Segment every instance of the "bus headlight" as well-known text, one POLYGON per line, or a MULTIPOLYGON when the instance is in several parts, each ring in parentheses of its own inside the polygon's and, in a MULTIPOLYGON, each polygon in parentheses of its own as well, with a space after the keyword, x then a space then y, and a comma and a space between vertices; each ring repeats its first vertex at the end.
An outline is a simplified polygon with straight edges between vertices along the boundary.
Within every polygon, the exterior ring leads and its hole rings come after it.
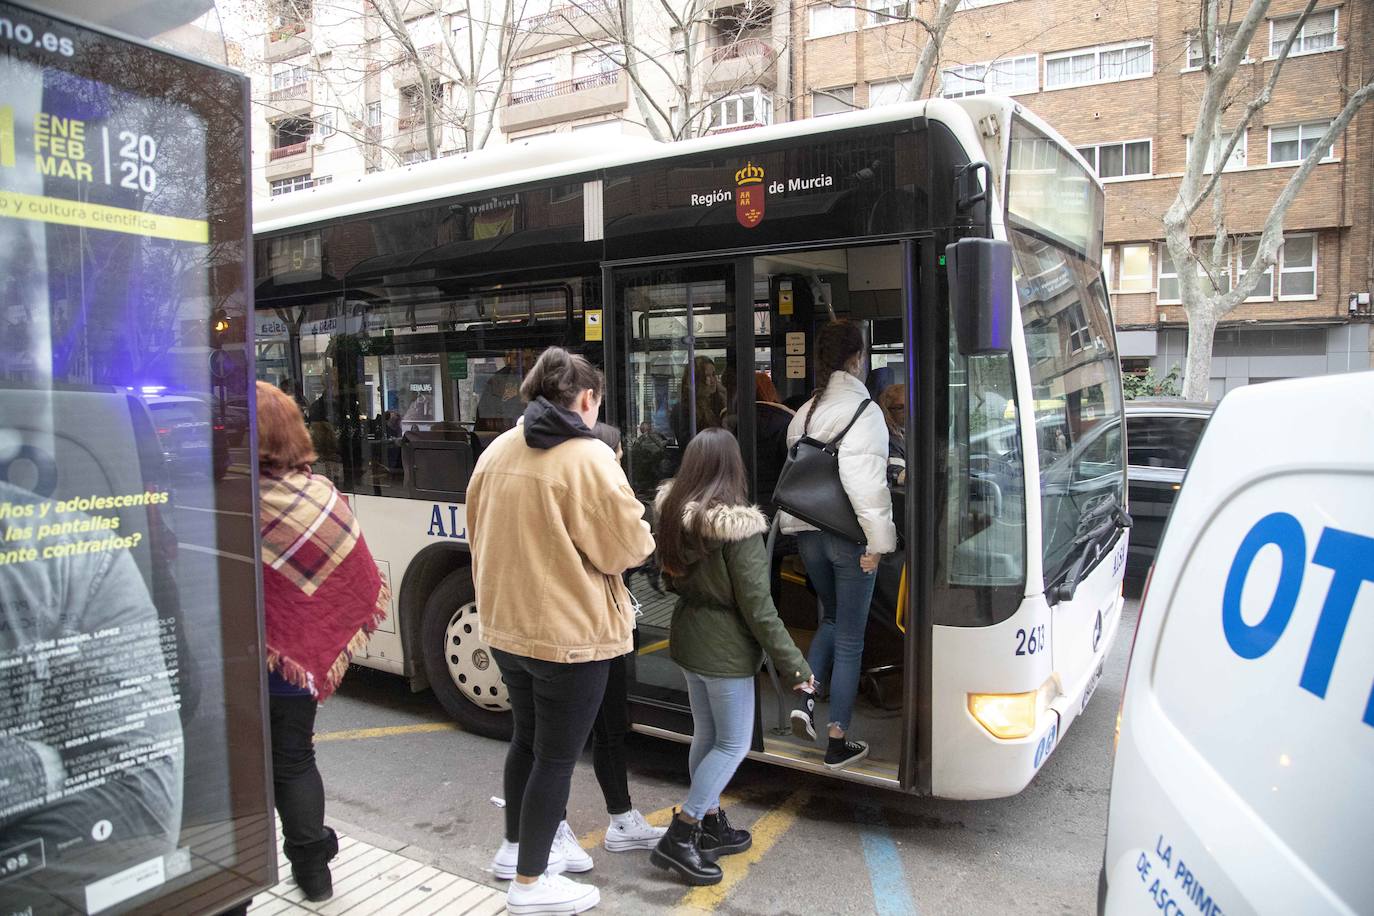
POLYGON ((1017 739, 1026 737, 1035 731, 1039 710, 1046 706, 1054 693, 1055 683, 1052 676, 1039 690, 1010 694, 968 694, 968 709, 975 720, 994 737, 1001 739, 1017 739))
POLYGON ((1017 739, 1026 737, 1034 732, 1037 715, 1037 697, 1039 690, 1014 694, 968 694, 968 708, 974 719, 997 739, 1017 739))

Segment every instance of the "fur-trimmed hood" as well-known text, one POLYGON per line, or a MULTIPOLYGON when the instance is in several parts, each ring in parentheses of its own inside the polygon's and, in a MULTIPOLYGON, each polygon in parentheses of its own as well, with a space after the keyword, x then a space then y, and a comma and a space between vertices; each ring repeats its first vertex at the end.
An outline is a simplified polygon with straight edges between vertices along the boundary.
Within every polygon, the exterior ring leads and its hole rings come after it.
MULTIPOLYGON (((703 511, 697 502, 689 502, 684 506, 683 515, 685 525, 697 534, 710 540, 724 542, 738 542, 767 532, 769 528, 768 520, 761 510, 751 505, 713 505, 703 511)), ((659 517, 673 482, 669 480, 660 485, 655 500, 655 518, 659 517)))

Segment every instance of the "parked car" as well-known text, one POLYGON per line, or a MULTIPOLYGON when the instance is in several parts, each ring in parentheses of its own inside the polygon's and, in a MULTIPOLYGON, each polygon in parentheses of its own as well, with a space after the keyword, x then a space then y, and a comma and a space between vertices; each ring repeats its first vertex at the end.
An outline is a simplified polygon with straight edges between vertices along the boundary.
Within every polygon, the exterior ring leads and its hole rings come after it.
POLYGON ((1103 868, 1099 880, 1099 912, 1110 914, 1374 914, 1369 850, 1374 849, 1374 707, 1369 696, 1374 664, 1374 371, 1276 382, 1240 388, 1223 398, 1201 439, 1145 589, 1120 709, 1103 868))
POLYGON ((1126 401, 1125 409, 1127 435, 1128 497, 1129 511, 1134 521, 1130 537, 1125 577, 1138 582, 1143 581, 1153 560, 1176 496, 1183 482, 1185 472, 1201 435, 1214 408, 1214 404, 1174 399, 1126 401))
POLYGON ((224 424, 213 420, 210 404, 201 399, 183 395, 146 395, 143 399, 150 411, 169 471, 178 477, 212 473, 215 479, 223 478, 228 470, 230 459, 227 433, 224 424))

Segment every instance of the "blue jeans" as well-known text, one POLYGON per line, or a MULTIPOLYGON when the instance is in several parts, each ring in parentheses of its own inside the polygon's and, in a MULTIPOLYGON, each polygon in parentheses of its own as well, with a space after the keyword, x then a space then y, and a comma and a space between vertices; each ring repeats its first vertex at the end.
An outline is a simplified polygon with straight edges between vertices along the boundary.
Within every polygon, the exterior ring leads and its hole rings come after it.
POLYGON ((694 722, 694 729, 689 755, 690 789, 681 811, 698 821, 709 811, 719 807, 720 795, 749 751, 753 735, 755 715, 755 683, 753 678, 724 678, 703 676, 684 670, 694 722))
POLYGON ((818 596, 821 607, 819 626, 810 648, 808 662, 817 680, 829 685, 830 699, 829 722, 848 732, 857 694, 868 614, 876 582, 876 573, 863 572, 858 562, 866 549, 826 532, 806 531, 798 534, 798 546, 808 577, 818 596))

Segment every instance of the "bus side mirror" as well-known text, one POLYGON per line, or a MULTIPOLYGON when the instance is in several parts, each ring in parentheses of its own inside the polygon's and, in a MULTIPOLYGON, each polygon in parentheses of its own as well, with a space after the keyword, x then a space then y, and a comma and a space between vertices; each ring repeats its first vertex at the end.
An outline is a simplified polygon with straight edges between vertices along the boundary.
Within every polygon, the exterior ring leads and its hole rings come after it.
POLYGON ((945 247, 951 310, 959 352, 966 356, 1010 352, 1012 323, 1012 255, 1010 243, 1002 240, 979 238, 964 238, 945 247))

